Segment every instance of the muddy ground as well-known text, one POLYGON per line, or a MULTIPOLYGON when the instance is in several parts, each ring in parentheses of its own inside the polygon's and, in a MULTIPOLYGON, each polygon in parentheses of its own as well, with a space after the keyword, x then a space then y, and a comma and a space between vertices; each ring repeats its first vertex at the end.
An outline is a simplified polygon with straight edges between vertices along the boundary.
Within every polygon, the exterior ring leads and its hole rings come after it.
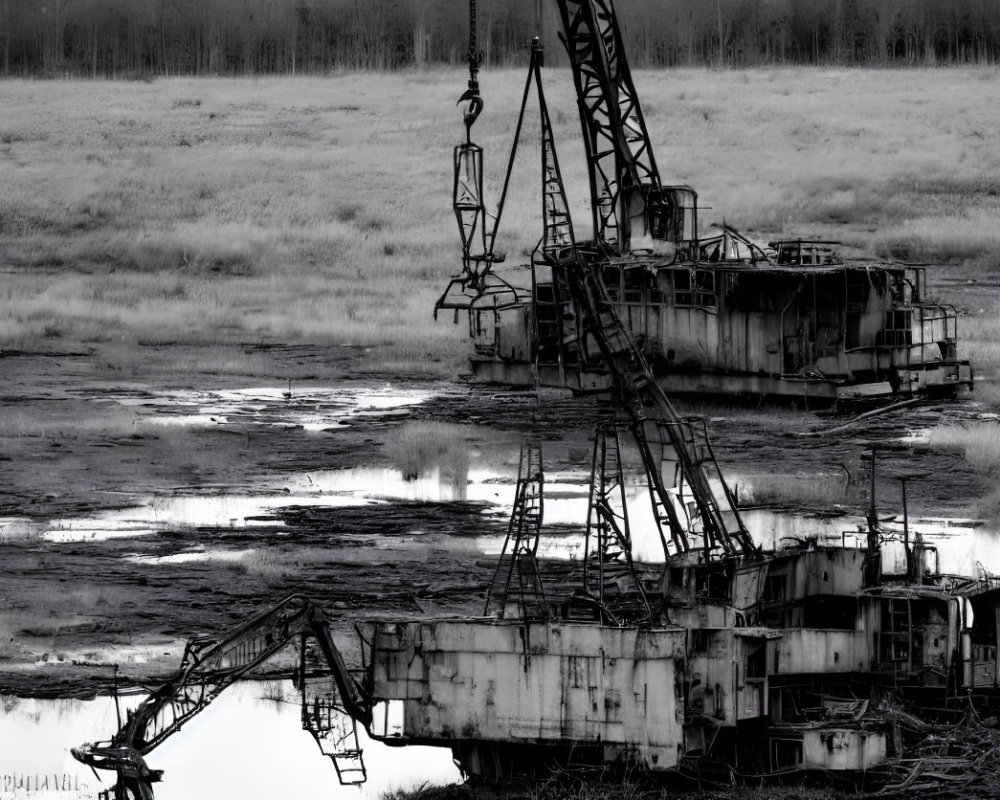
MULTIPOLYGON (((80 696, 108 689, 114 683, 151 683, 175 668, 188 637, 223 632, 293 591, 311 595, 334 612, 338 637, 350 656, 353 623, 374 617, 478 613, 495 562, 477 543, 477 537, 505 532, 505 510, 479 500, 448 499, 438 502, 392 498, 368 505, 295 504, 296 490, 282 486, 322 472, 363 467, 400 469, 398 452, 391 445, 405 425, 422 420, 455 423, 475 463, 486 463, 509 476, 515 472, 519 438, 528 431, 542 432, 547 470, 587 473, 593 422, 611 411, 599 399, 509 390, 364 371, 363 353, 351 348, 242 345, 228 348, 233 363, 251 364, 252 373, 200 369, 198 351, 178 347, 146 348, 126 359, 107 347, 65 346, 2 354, 0 493, 0 691, 21 695, 80 696), (182 497, 195 499, 261 493, 264 485, 291 498, 258 517, 222 522, 153 523, 139 535, 80 535, 80 519, 100 519, 111 511, 182 497), (266 391, 237 413, 212 416, 210 399, 224 392, 265 386, 266 391), (423 402, 351 411, 347 398, 366 393, 414 392, 423 402), (213 558, 189 557, 209 550, 213 558)), ((898 475, 929 474, 910 495, 910 514, 967 516, 988 487, 957 453, 934 452, 908 439, 909 433, 941 422, 982 416, 983 409, 970 397, 951 403, 926 404, 848 424, 840 417, 787 409, 683 400, 680 411, 707 415, 717 455, 738 486, 741 476, 774 472, 843 481, 843 494, 833 506, 857 510, 864 503, 865 451, 873 441, 880 443, 879 508, 899 510, 898 475)))
POLYGON ((0 588, 0 690, 23 695, 75 696, 109 688, 117 664, 121 683, 147 682, 173 669, 189 636, 222 632, 293 591, 307 594, 333 609, 345 635, 358 619, 437 612, 478 613, 493 564, 465 538, 506 529, 506 520, 476 501, 420 502, 399 499, 372 505, 283 507, 244 526, 166 525, 149 535, 100 537, 102 514, 159 498, 261 494, 264 481, 281 493, 282 477, 389 463, 384 445, 405 422, 428 418, 462 423, 469 449, 496 450, 499 460, 514 458, 521 433, 537 422, 559 440, 583 441, 583 434, 560 420, 578 417, 575 402, 555 398, 539 410, 533 395, 516 392, 484 395, 479 389, 362 373, 357 351, 278 346, 255 350, 254 376, 189 373, 182 384, 174 379, 182 351, 152 350, 146 354, 142 387, 109 372, 102 352, 85 350, 3 354, 4 451, 0 456, 0 549, 3 573, 0 588), (192 409, 157 405, 150 387, 193 388, 205 393, 269 385, 283 389, 248 416, 205 425, 180 422, 192 409), (375 409, 315 431, 285 420, 315 409, 315 386, 330 394, 328 414, 336 418, 336 394, 368 389, 382 393, 390 385, 436 393, 433 406, 375 409), (71 541, 50 541, 62 522, 77 526, 80 519, 97 519, 95 540, 71 532, 71 541), (177 560, 176 556, 207 549, 215 553, 257 551, 253 560, 177 560), (154 406, 157 416, 176 414, 180 423, 154 426, 145 423, 154 406))

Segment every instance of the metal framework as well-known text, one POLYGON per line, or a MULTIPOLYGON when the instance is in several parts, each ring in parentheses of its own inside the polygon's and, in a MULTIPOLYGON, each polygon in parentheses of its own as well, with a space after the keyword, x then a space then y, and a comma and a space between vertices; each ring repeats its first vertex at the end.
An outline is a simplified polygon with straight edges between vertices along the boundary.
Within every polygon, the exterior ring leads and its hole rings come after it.
MULTIPOLYGON (((615 396, 631 422, 650 485, 654 512, 667 555, 689 550, 689 526, 673 503, 663 465, 672 461, 681 488, 687 485, 701 526, 704 558, 760 555, 744 525, 708 441, 704 426, 681 419, 658 383, 644 355, 616 311, 596 267, 602 254, 583 250, 575 240, 551 129, 543 112, 542 170, 545 225, 541 261, 552 269, 555 319, 550 321, 559 337, 560 363, 599 365, 613 376, 615 396), (566 330, 574 305, 582 317, 576 335, 566 330), (549 209, 566 210, 566 228, 555 227, 562 217, 549 214, 549 209), (720 506, 711 484, 713 479, 722 487, 725 509, 720 506)), ((558 0, 586 130, 590 132, 591 189, 605 179, 609 153, 614 153, 617 175, 628 176, 629 191, 641 185, 658 186, 658 178, 610 0, 558 0), (624 121, 636 135, 630 139, 624 135, 624 121), (595 149, 599 137, 611 150, 595 149)), ((532 68, 537 76, 538 68, 534 58, 532 68)))
POLYGON ((631 235, 631 219, 644 211, 646 198, 650 190, 660 188, 660 181, 639 101, 632 80, 611 0, 557 0, 564 31, 562 38, 568 52, 572 67, 588 162, 594 230, 597 241, 624 250, 631 235))
POLYGON ((117 771, 117 780, 113 790, 115 800, 153 798, 151 783, 159 781, 162 772, 148 768, 143 758, 228 688, 300 636, 301 640, 299 681, 303 710, 303 727, 313 735, 323 753, 331 757, 342 784, 359 784, 366 779, 356 732, 356 720, 369 727, 371 720, 371 707, 349 672, 330 635, 327 618, 318 606, 303 595, 292 595, 219 639, 200 638, 189 641, 177 673, 143 701, 109 742, 86 745, 72 750, 74 758, 92 767, 117 771))
POLYGON ((584 573, 583 581, 585 592, 598 603, 604 624, 650 624, 653 620, 653 614, 632 558, 632 544, 621 459, 621 448, 617 427, 612 424, 599 427, 595 434, 590 481, 587 527, 583 565, 584 573))
POLYGON ((529 619, 545 618, 548 614, 545 596, 539 574, 536 558, 543 515, 543 487, 542 452, 540 442, 526 438, 522 443, 514 503, 503 548, 487 592, 484 615, 495 614, 501 619, 516 608, 518 618, 529 619))

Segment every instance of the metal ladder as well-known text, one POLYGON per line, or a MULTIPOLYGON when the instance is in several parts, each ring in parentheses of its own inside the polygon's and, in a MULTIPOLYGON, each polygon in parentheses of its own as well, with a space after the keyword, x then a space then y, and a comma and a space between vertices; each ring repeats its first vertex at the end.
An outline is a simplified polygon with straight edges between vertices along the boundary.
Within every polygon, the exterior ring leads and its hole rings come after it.
POLYGON ((625 622, 641 624, 652 621, 652 612, 634 565, 622 467, 620 439, 616 425, 606 425, 598 428, 595 434, 591 473, 584 561, 584 587, 586 592, 599 603, 604 623, 621 624, 625 622))
POLYGON ((542 454, 540 442, 526 437, 522 442, 514 503, 503 548, 487 592, 484 615, 495 613, 502 619, 515 603, 519 618, 530 619, 547 618, 548 610, 536 559, 543 513, 543 489, 542 454))

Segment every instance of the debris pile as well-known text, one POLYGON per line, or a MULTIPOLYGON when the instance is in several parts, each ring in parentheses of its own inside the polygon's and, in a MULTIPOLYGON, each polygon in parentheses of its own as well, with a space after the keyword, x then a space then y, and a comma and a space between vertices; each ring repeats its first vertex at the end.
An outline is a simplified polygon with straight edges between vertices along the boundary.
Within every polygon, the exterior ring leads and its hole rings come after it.
POLYGON ((981 718, 971 707, 958 725, 927 725, 901 711, 893 715, 900 732, 915 737, 913 744, 906 747, 898 760, 886 764, 887 782, 876 792, 869 794, 865 798, 933 797, 939 800, 972 800, 976 798, 995 798, 1000 796, 1000 723, 996 717, 981 718))

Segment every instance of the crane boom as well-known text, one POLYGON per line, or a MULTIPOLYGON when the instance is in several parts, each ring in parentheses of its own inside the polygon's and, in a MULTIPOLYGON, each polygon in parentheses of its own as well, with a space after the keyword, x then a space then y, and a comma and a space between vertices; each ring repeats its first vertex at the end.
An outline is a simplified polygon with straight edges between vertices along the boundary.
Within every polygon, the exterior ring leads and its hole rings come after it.
MULTIPOLYGON (((702 429, 681 418, 660 387, 642 351, 619 316, 599 274, 608 257, 627 252, 634 235, 680 244, 697 241, 694 193, 689 187, 662 187, 635 87, 632 81, 612 0, 556 0, 564 30, 562 38, 570 57, 587 152, 596 241, 580 245, 574 232, 540 78, 541 48, 536 39, 510 157, 512 165, 532 81, 537 87, 541 126, 543 237, 533 257, 533 284, 536 298, 542 285, 546 292, 544 319, 539 298, 535 318, 534 359, 556 357, 561 372, 598 369, 611 375, 616 398, 630 420, 649 480, 655 517, 660 527, 668 556, 690 550, 689 524, 673 501, 663 466, 672 462, 700 520, 706 559, 759 554, 744 525, 702 429), (713 493, 710 476, 722 486, 722 506, 713 493), (551 281, 539 280, 540 270, 551 271, 551 281)), ((487 279, 494 256, 487 259, 483 271, 471 268, 469 258, 470 226, 464 226, 463 235, 463 275, 454 278, 435 308, 469 308, 471 322, 476 302, 487 294, 487 279), (476 292, 463 303, 448 298, 455 285, 476 292)), ((476 162, 475 204, 456 196, 456 212, 481 207, 481 169, 476 162)), ((488 249, 491 253, 511 171, 510 165, 488 249)), ((456 186, 471 171, 456 161, 456 186)), ((470 50, 474 48, 474 31, 470 31, 470 50)), ((466 118, 466 145, 470 142, 466 118)))
POLYGON ((657 382, 648 361, 619 316, 600 277, 598 265, 605 255, 600 244, 600 231, 618 231, 619 243, 626 241, 634 213, 616 216, 615 209, 642 205, 661 188, 639 104, 629 73, 612 0, 557 0, 565 29, 564 42, 570 54, 590 159, 592 193, 602 187, 617 200, 608 207, 593 206, 599 216, 597 248, 583 248, 576 242, 540 81, 536 77, 541 113, 545 234, 538 258, 551 270, 554 295, 571 297, 581 320, 574 336, 561 332, 562 363, 579 365, 597 362, 610 372, 616 397, 629 418, 649 480, 654 513, 661 530, 669 529, 670 539, 662 537, 668 555, 689 550, 688 529, 670 498, 662 467, 669 449, 683 484, 687 485, 701 522, 705 558, 744 556, 759 557, 759 550, 744 525, 703 430, 681 418, 657 382), (722 488, 723 506, 716 497, 709 478, 713 476, 722 488), (565 216, 565 225, 555 228, 562 216, 553 216, 553 208, 565 216), (612 177, 605 167, 616 164, 612 177))
POLYGON ((109 742, 85 745, 72 751, 75 758, 89 766, 117 771, 116 797, 153 798, 149 783, 159 780, 160 773, 146 767, 143 757, 210 704, 224 690, 269 659, 299 636, 303 641, 300 676, 303 699, 303 721, 326 754, 331 756, 343 782, 354 782, 355 772, 363 781, 363 766, 356 746, 327 752, 331 731, 331 711, 342 709, 351 719, 351 734, 355 719, 369 728, 372 718, 370 705, 346 666, 331 637, 326 615, 311 599, 295 593, 216 640, 200 638, 189 641, 177 672, 165 683, 153 691, 132 713, 109 742), (331 678, 334 685, 317 692, 307 675, 305 639, 315 639, 322 657, 324 677, 331 678))
POLYGON ((611 0, 557 0, 564 31, 562 38, 568 52, 574 79, 588 162, 594 230, 597 240, 621 252, 627 250, 635 225, 645 234, 645 211, 651 194, 659 195, 660 180, 640 104, 631 76, 618 23, 611 0))

